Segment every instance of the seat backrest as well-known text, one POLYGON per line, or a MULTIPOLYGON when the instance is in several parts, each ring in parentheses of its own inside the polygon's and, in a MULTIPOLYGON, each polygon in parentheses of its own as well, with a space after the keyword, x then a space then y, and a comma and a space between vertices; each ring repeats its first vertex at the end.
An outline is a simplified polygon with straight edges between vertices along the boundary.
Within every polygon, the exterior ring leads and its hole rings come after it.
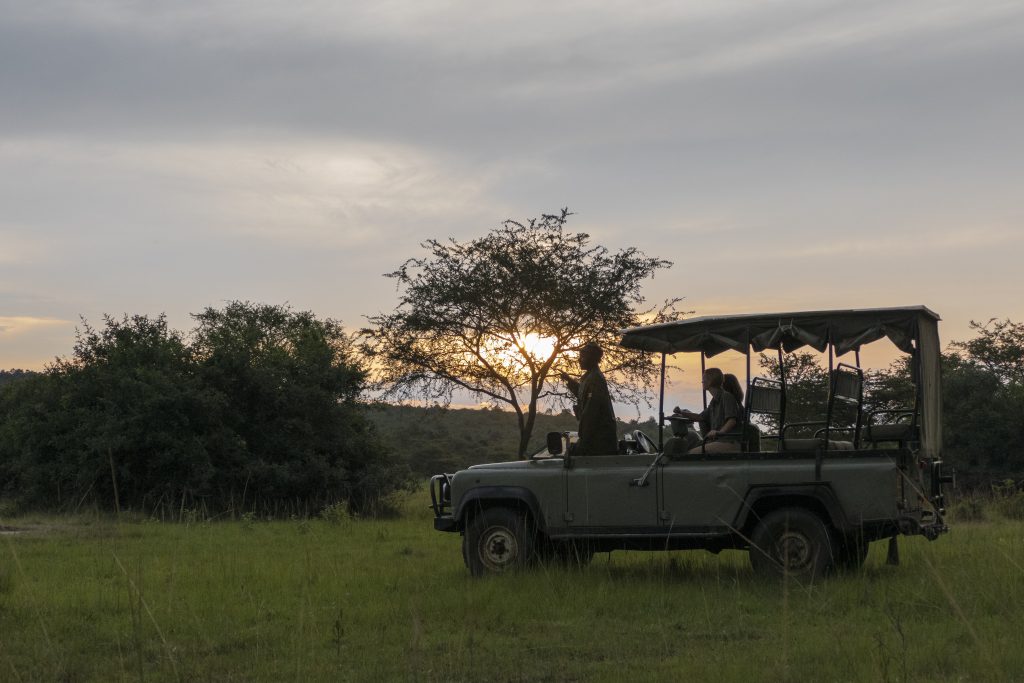
POLYGON ((852 434, 853 448, 859 447, 860 431, 863 421, 863 372, 861 368, 840 362, 834 369, 831 375, 825 430, 826 434, 835 429, 852 434), (851 418, 849 411, 851 407, 856 411, 851 418), (841 411, 841 406, 846 408, 841 411))
POLYGON ((757 433, 756 438, 748 432, 745 439, 747 443, 748 450, 760 450, 760 442, 762 438, 776 439, 781 443, 782 428, 785 416, 785 405, 782 381, 760 377, 756 377, 750 383, 746 399, 745 416, 744 424, 746 429, 754 429, 757 433), (776 417, 780 431, 775 435, 761 434, 759 430, 751 424, 750 417, 755 414, 770 415, 776 417))
POLYGON ((780 381, 757 377, 752 380, 749 389, 746 410, 748 415, 753 413, 762 414, 780 415, 782 411, 782 386, 780 381))
POLYGON ((863 370, 841 363, 833 370, 832 391, 832 399, 853 404, 858 403, 862 400, 863 370))

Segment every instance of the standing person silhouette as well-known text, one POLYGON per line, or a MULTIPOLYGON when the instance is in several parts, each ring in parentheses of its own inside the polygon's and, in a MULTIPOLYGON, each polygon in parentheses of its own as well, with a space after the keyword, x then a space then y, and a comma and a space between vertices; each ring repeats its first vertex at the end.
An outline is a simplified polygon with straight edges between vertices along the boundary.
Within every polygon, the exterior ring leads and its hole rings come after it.
POLYGON ((606 380, 598 365, 603 355, 602 347, 591 341, 580 349, 579 356, 579 364, 584 373, 579 381, 562 372, 561 377, 578 401, 574 409, 578 422, 578 441, 575 446, 575 455, 610 455, 618 453, 618 442, 614 412, 606 380))

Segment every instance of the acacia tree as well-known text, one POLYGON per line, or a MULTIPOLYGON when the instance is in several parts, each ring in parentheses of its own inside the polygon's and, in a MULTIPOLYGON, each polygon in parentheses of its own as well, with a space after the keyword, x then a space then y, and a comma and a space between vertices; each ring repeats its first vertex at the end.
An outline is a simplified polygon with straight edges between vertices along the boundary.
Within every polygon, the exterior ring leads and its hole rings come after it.
POLYGON ((640 282, 672 264, 630 248, 614 252, 590 242, 589 234, 568 232, 565 226, 571 213, 567 209, 523 223, 509 219, 483 237, 466 242, 430 240, 422 244, 428 255, 408 260, 387 276, 396 280, 401 297, 395 312, 368 317, 372 327, 363 330, 363 352, 372 360, 378 384, 391 399, 423 398, 435 403, 450 403, 453 391, 464 389, 493 404, 510 406, 517 416, 520 435, 518 454, 525 455, 540 402, 567 400, 564 386, 556 380, 560 372, 573 372, 575 352, 590 340, 601 344, 605 351, 602 366, 617 401, 636 404, 645 397, 658 369, 649 355, 618 348, 618 330, 646 322, 661 322, 675 314, 675 299, 658 308, 643 309, 640 282))

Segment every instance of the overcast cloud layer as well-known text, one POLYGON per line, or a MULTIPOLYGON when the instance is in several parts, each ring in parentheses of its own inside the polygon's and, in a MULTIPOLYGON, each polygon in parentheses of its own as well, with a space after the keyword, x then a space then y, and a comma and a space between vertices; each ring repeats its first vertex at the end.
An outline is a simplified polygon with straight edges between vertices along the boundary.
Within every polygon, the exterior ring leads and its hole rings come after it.
POLYGON ((525 218, 567 206, 578 212, 573 225, 613 248, 634 245, 677 263, 645 289, 652 300, 681 295, 699 313, 927 304, 945 317, 944 339, 966 337, 969 318, 1024 317, 1022 170, 1024 155, 1024 6, 1015 2, 897 2, 511 3, 486 7, 470 2, 27 2, 0 1, 0 365, 39 368, 55 355, 69 353, 78 315, 166 312, 175 326, 188 327, 188 314, 233 298, 293 304, 358 327, 363 317, 394 306, 393 283, 379 276, 415 254, 426 237, 476 237, 506 218, 525 218))

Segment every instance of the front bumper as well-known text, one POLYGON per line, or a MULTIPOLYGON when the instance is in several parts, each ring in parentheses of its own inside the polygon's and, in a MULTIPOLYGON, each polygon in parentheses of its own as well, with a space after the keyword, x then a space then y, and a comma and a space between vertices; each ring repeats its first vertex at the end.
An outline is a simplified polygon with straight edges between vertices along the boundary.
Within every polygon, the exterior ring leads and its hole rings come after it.
POLYGON ((457 520, 453 516, 451 510, 451 476, 446 474, 432 476, 430 483, 431 507, 434 513, 434 528, 439 531, 452 532, 460 531, 457 520))
POLYGON ((434 518, 434 529, 438 531, 449 532, 458 532, 459 530, 457 521, 450 515, 439 516, 434 518))

